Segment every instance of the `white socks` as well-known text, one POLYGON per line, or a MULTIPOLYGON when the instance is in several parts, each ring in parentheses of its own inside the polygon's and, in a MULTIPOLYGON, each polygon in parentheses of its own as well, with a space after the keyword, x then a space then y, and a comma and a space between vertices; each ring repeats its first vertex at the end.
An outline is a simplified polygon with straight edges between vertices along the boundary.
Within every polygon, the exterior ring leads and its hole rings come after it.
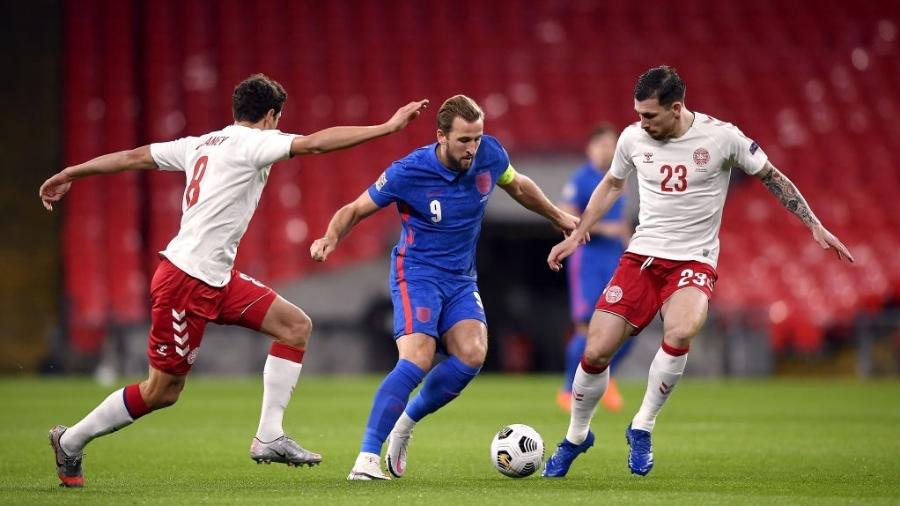
POLYGON ((664 344, 657 352, 649 370, 647 389, 640 409, 633 419, 632 428, 652 432, 658 414, 672 390, 682 375, 685 368, 687 357, 687 350, 672 349, 682 354, 674 356, 663 350, 668 346, 664 344))
POLYGON ((582 443, 587 437, 591 420, 596 410, 598 403, 606 391, 609 380, 609 367, 599 373, 591 374, 585 371, 582 364, 578 365, 572 387, 572 407, 569 427, 566 436, 568 441, 577 445, 582 443))
POLYGON ((60 440, 60 445, 67 455, 76 455, 82 452, 85 445, 93 439, 100 436, 111 433, 134 422, 125 405, 123 388, 113 392, 83 419, 65 431, 60 440))
POLYGON ((263 380, 264 388, 261 415, 256 438, 263 442, 270 442, 282 436, 284 432, 282 424, 284 412, 291 398, 302 368, 302 364, 294 361, 274 356, 270 354, 267 358, 263 373, 263 380))

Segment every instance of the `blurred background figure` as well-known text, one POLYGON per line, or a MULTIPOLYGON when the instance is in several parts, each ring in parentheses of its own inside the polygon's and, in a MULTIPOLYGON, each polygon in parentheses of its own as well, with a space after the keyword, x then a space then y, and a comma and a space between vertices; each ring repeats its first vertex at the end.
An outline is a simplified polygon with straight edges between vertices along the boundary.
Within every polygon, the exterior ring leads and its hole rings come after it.
MULTIPOLYGON (((605 215, 590 229, 591 241, 579 248, 566 262, 566 272, 573 331, 565 350, 565 377, 563 387, 557 395, 557 403, 564 411, 570 411, 572 382, 585 347, 585 337, 590 319, 594 312, 598 298, 614 272, 631 232, 630 220, 626 214, 625 196, 618 198, 605 215)), ((588 139, 586 149, 587 161, 574 172, 563 190, 561 208, 567 212, 579 216, 583 213, 592 193, 603 177, 612 160, 619 134, 610 123, 602 123, 593 130, 588 139)), ((624 403, 615 380, 611 378, 602 401, 603 406, 612 411, 620 411, 624 403)), ((631 348, 633 342, 630 338, 622 346, 613 358, 610 368, 613 375, 618 364, 631 348)))

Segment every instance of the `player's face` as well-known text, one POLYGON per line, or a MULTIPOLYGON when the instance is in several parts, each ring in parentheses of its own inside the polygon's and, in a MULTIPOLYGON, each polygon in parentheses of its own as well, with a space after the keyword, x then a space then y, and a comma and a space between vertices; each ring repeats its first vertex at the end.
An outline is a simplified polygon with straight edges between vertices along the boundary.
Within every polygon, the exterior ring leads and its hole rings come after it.
POLYGON ((655 97, 639 101, 635 98, 635 111, 639 114, 641 127, 649 135, 656 140, 664 140, 672 136, 675 131, 682 106, 680 102, 676 102, 667 107, 660 105, 657 98, 655 97))
POLYGON ((588 144, 586 148, 586 153, 589 159, 594 166, 599 169, 605 169, 609 167, 613 158, 617 139, 616 135, 612 133, 606 133, 593 138, 588 144))
POLYGON ((457 116, 453 121, 450 131, 446 135, 439 129, 437 135, 441 150, 444 154, 444 159, 452 170, 467 171, 472 164, 483 135, 483 118, 471 123, 457 116))

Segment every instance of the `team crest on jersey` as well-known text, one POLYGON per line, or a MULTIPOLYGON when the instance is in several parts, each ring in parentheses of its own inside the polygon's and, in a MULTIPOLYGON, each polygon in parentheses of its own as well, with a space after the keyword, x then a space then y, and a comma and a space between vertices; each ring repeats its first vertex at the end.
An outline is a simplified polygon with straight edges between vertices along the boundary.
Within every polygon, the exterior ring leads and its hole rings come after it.
POLYGON ((644 154, 643 152, 644 159, 643 163, 653 163, 653 153, 651 152, 645 152, 644 154))
POLYGON ((380 191, 387 182, 386 172, 383 172, 379 177, 376 182, 375 184, 376 190, 380 191))
POLYGON ((492 181, 491 175, 489 171, 485 171, 477 174, 475 178, 476 187, 481 194, 485 195, 489 193, 491 189, 492 181))
POLYGON ((623 290, 618 285, 613 285, 606 288, 606 290, 604 291, 606 303, 612 303, 610 304, 619 302, 622 298, 623 294, 623 290))
POLYGON ((696 149, 693 153, 693 160, 696 165, 700 167, 703 167, 707 165, 710 159, 710 153, 706 149, 701 147, 696 149))

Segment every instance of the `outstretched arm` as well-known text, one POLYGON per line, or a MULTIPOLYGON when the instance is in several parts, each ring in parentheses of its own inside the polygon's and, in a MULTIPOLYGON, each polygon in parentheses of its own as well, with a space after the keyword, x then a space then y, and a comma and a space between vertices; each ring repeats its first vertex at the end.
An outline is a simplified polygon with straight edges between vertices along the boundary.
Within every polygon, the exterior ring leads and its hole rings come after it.
POLYGON ((389 120, 379 125, 367 126, 343 126, 333 127, 318 131, 307 136, 298 136, 293 139, 290 150, 290 156, 310 154, 320 154, 351 147, 379 137, 393 133, 403 129, 425 109, 429 102, 426 98, 422 100, 411 102, 397 110, 389 120))
POLYGON ((567 234, 571 233, 578 224, 578 219, 574 216, 565 212, 552 203, 532 179, 521 174, 515 174, 512 180, 507 183, 498 185, 522 206, 546 218, 567 234))
POLYGON ((381 209, 372 199, 366 190, 357 199, 338 210, 332 218, 323 237, 314 241, 310 248, 311 257, 316 261, 322 262, 326 261, 328 256, 334 251, 338 243, 357 223, 381 209))
POLYGON ((113 173, 124 171, 156 168, 157 166, 151 155, 149 144, 135 149, 116 152, 100 156, 81 164, 66 168, 45 181, 39 189, 39 195, 46 210, 53 211, 52 203, 60 200, 69 190, 74 180, 88 176, 113 173))
POLYGON ((608 172, 594 190, 582 215, 578 226, 574 232, 561 242, 552 248, 547 260, 549 267, 556 272, 562 268, 562 261, 576 251, 579 245, 583 244, 589 240, 589 231, 621 195, 625 186, 625 180, 616 178, 608 172))
POLYGON ((795 215, 812 231, 814 239, 824 249, 834 249, 839 259, 846 258, 851 262, 855 262, 853 256, 837 237, 824 228, 794 184, 783 174, 768 161, 765 166, 756 175, 776 198, 791 212, 795 215))
MULTIPOLYGON (((630 226, 625 218, 621 218, 614 220, 601 220, 594 224, 589 230, 589 234, 593 237, 604 237, 620 241, 627 243, 630 237, 632 231, 630 226)), ((558 205, 562 211, 576 216, 580 214, 577 208, 568 203, 563 203, 558 205)))

